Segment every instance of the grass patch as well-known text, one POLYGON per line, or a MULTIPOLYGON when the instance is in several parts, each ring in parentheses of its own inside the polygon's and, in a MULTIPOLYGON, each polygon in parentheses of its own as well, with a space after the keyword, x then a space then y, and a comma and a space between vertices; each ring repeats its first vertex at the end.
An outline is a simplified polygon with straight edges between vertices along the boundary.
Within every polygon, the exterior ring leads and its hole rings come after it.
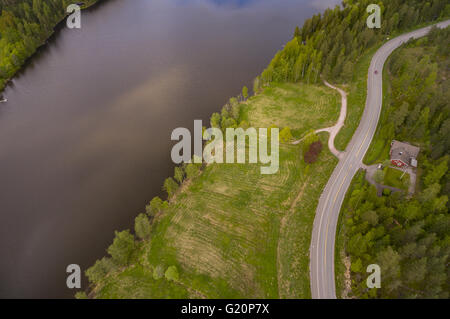
POLYGON ((410 180, 410 176, 409 174, 394 168, 388 167, 385 170, 384 185, 385 185, 397 188, 404 190, 407 190, 409 186, 410 180))
POLYGON ((295 138, 300 138, 307 132, 312 129, 318 129, 333 126, 337 121, 339 115, 341 104, 340 95, 335 91, 325 86, 319 85, 310 85, 303 83, 273 83, 268 87, 264 88, 263 93, 256 95, 248 100, 245 115, 245 119, 249 122, 251 126, 268 127, 274 125, 279 128, 288 127, 290 128, 295 138))

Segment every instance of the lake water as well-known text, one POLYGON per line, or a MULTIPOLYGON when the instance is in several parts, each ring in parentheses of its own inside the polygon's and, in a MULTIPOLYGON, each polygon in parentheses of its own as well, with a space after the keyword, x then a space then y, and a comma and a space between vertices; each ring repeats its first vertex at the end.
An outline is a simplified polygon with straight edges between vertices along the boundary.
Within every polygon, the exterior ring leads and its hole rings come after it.
POLYGON ((83 13, 81 30, 61 28, 3 93, 9 102, 0 105, 0 297, 61 298, 72 297, 74 292, 66 287, 66 266, 73 263, 79 264, 83 271, 97 259, 105 255, 105 250, 112 240, 114 230, 133 228, 134 218, 154 195, 160 195, 163 179, 174 174, 169 152, 174 143, 169 138, 175 127, 193 128, 193 119, 202 119, 208 126, 210 113, 219 111, 228 98, 238 94, 243 85, 251 86, 252 79, 261 72, 273 56, 292 35, 295 27, 313 14, 341 2, 336 0, 109 0, 83 13))

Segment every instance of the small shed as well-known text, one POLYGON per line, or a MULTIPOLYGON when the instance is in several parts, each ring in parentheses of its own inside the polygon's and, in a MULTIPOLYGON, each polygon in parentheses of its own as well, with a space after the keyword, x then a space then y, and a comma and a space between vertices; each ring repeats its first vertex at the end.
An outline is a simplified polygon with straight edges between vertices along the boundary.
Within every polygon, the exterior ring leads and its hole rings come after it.
POLYGON ((390 158, 392 165, 399 167, 408 167, 408 166, 416 168, 418 164, 417 159, 420 149, 419 147, 407 143, 394 140, 391 142, 390 158))

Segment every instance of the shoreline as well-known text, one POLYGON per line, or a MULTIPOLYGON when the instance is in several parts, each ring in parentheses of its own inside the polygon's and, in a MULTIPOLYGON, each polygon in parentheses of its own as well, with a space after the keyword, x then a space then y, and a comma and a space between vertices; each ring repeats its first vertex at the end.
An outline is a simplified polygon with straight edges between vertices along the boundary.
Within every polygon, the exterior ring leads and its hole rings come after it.
MULTIPOLYGON (((5 79, 3 86, 0 85, 0 100, 4 98, 6 99, 3 94, 8 86, 11 84, 15 77, 26 69, 29 65, 32 59, 38 54, 40 50, 44 49, 45 47, 52 38, 57 35, 57 32, 63 30, 65 22, 68 16, 67 12, 53 27, 49 35, 43 40, 41 44, 37 46, 33 52, 27 57, 22 65, 18 69, 14 74, 14 75, 9 78, 5 79)), ((96 8, 94 7, 102 3, 106 2, 106 0, 95 0, 91 3, 86 4, 80 9, 83 11, 96 8)))

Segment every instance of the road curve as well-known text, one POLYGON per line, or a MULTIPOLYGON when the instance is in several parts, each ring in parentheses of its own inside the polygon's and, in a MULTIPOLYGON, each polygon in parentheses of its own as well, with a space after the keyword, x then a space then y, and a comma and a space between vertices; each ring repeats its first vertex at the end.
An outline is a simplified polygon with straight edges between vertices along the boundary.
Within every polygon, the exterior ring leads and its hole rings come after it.
MULTIPOLYGON (((314 222, 310 250, 310 279, 312 299, 336 299, 334 263, 335 239, 337 223, 341 206, 348 188, 354 176, 362 164, 362 160, 371 142, 376 130, 382 106, 382 72, 385 61, 393 51, 411 38, 419 38, 424 36, 431 30, 431 26, 396 37, 384 44, 373 56, 369 69, 367 87, 367 96, 365 108, 361 121, 353 137, 328 182, 320 198, 314 222)), ((450 25, 450 20, 436 24, 440 28, 444 28, 450 25)))

